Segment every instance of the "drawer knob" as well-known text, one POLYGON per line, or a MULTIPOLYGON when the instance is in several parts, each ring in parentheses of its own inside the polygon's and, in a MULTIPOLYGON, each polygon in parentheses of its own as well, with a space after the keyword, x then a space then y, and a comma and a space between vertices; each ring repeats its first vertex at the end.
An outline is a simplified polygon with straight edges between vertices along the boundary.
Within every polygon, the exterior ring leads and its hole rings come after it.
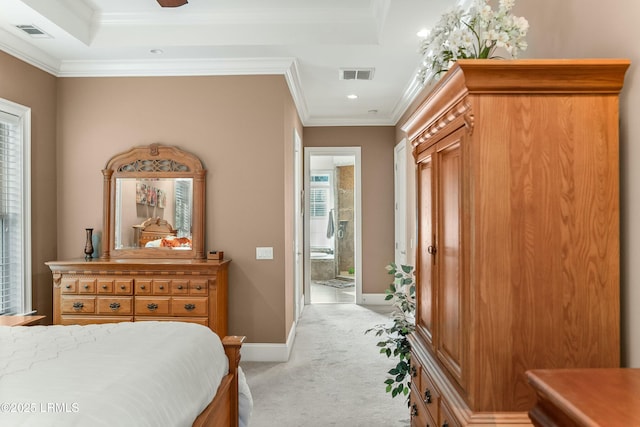
POLYGON ((143 290, 147 288, 146 287, 145 285, 141 285, 140 288, 141 289, 143 290))
POLYGON ((183 285, 179 285, 178 284, 177 289, 182 290, 183 289, 183 285))
POLYGON ((116 311, 117 310, 121 307, 120 303, 116 302, 114 302, 109 305, 109 306, 112 311, 116 311))
POLYGON ((164 288, 164 285, 160 285, 159 288, 161 290, 165 289, 164 288))
POLYGON ((435 246, 431 245, 430 244, 427 248, 427 252, 432 255, 435 255, 437 252, 437 248, 435 246))
POLYGON ((201 290, 202 288, 202 286, 201 285, 197 285, 196 288, 197 290, 201 290))
POLYGON ((417 375, 417 368, 415 366, 411 366, 410 370, 411 374, 411 377, 415 378, 417 375))
POLYGON ((449 425, 447 421, 445 421, 442 425, 442 427, 449 427, 449 425))
POLYGON ((83 286, 84 289, 88 289, 89 287, 90 286, 86 284, 84 285, 83 286))
POLYGON ((155 303, 149 303, 148 305, 147 303, 147 308, 151 311, 155 311, 158 307, 159 306, 155 303))
POLYGON ((189 303, 187 305, 186 303, 184 307, 187 311, 191 311, 195 309, 197 305, 189 303))
POLYGON ((104 285, 103 283, 102 288, 102 289, 106 290, 107 289, 107 285, 104 285))
POLYGON ((125 288, 125 285, 121 285, 120 288, 121 290, 125 290, 126 286, 125 288))
POLYGON ((73 305, 73 309, 77 311, 81 310, 84 306, 85 305, 81 302, 74 302, 73 305))
POLYGON ((70 283, 69 285, 68 283, 65 287, 66 289, 70 289, 71 287, 70 283))
POLYGON ((430 390, 431 389, 426 389, 424 395, 424 402, 425 404, 429 404, 432 403, 432 396, 430 390))
POLYGON ((411 408, 410 413, 411 417, 414 417, 418 415, 418 409, 416 404, 415 403, 411 405, 411 408))

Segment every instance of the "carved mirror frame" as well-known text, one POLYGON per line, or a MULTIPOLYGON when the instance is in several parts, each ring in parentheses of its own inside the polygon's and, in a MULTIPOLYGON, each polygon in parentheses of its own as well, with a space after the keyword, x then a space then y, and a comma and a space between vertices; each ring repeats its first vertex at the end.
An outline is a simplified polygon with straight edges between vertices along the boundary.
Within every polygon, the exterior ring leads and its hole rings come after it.
POLYGON ((137 147, 116 155, 110 159, 102 172, 104 179, 103 237, 101 259, 118 258, 171 259, 177 258, 186 259, 205 259, 204 244, 205 170, 199 158, 192 154, 173 146, 168 146, 157 144, 137 147), (116 184, 118 178, 152 179, 159 178, 193 178, 193 193, 191 225, 192 229, 191 235, 192 243, 190 250, 174 250, 167 248, 115 248, 116 184))

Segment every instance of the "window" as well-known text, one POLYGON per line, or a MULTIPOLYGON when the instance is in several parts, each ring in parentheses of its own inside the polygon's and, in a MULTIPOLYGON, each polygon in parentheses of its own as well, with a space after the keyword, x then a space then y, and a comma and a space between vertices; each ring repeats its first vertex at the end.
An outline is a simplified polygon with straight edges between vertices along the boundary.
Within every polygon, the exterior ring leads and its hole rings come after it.
POLYGON ((310 179, 310 190, 309 194, 310 200, 310 217, 325 217, 328 215, 330 198, 330 174, 326 173, 312 172, 310 179))
POLYGON ((0 98, 0 314, 19 314, 31 312, 31 271, 30 192, 30 109, 0 98))

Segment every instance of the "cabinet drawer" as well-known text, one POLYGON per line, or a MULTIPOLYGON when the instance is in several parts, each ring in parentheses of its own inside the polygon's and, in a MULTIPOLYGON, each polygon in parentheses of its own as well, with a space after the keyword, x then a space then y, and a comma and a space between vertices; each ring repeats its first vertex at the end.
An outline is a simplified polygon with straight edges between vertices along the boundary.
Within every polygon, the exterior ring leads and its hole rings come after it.
POLYGON ((96 279, 92 278, 86 278, 84 279, 79 279, 78 288, 78 293, 91 294, 95 293, 96 291, 96 279))
POLYGON ((64 325, 78 325, 101 324, 108 323, 129 322, 133 321, 133 316, 106 316, 84 315, 62 315, 61 319, 59 324, 64 325))
POLYGON ((416 356, 412 352, 411 354, 410 365, 411 383, 417 390, 421 390, 421 383, 422 367, 418 361, 416 356))
POLYGON ((104 279, 98 279, 97 282, 96 291, 98 294, 121 295, 132 295, 132 280, 122 279, 110 279, 106 278, 104 279))
POLYGON ((78 285, 78 280, 73 278, 62 278, 61 283, 61 293, 66 294, 73 294, 77 293, 78 285))
POLYGON ((143 317, 136 317, 135 321, 175 321, 191 323, 196 323, 205 326, 210 326, 208 322, 208 317, 163 317, 145 316, 143 317))
POLYGON ((461 424, 457 420, 452 414, 450 410, 444 400, 440 400, 440 425, 450 427, 461 427, 461 424))
POLYGON ((429 411, 425 407, 419 394, 416 389, 412 387, 410 398, 409 407, 411 419, 410 427, 436 427, 437 425, 435 421, 431 416, 429 411))
POLYGON ((189 284, 189 293, 192 295, 207 295, 208 293, 208 280, 204 279, 199 279, 197 280, 191 280, 189 284))
POLYGON ((100 314, 123 315, 129 315, 133 314, 133 310, 132 297, 98 297, 97 302, 97 313, 100 314))
POLYGON ((440 396, 438 391, 433 382, 427 373, 427 371, 423 369, 421 373, 421 381, 420 379, 421 386, 417 389, 420 390, 420 398, 429 412, 432 418, 436 420, 438 419, 438 403, 440 396))
POLYGON ((182 280, 172 280, 171 283, 171 293, 174 295, 179 295, 188 294, 189 290, 189 282, 188 280, 184 280, 180 279, 182 280))
POLYGON ((190 297, 186 298, 178 297, 173 297, 171 303, 171 314, 178 316, 206 316, 208 312, 208 299, 205 297, 190 297))
POLYGON ((136 279, 135 282, 135 287, 134 285, 136 295, 151 295, 152 291, 152 280, 150 279, 136 279))
POLYGON ((143 315, 160 316, 169 314, 170 301, 170 297, 137 297, 135 300, 135 315, 143 315))
POLYGON ((85 296, 62 296, 61 301, 61 313, 71 314, 88 313, 95 313, 95 297, 85 296))
POLYGON ((160 280, 154 279, 152 283, 153 294, 156 295, 169 295, 171 291, 171 281, 169 280, 160 280))

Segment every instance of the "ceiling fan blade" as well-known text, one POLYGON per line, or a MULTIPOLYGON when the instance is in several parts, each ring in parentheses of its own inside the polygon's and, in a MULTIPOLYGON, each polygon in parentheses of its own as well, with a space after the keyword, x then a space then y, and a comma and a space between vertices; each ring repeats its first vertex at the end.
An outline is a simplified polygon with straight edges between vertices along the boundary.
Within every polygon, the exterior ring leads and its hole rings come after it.
POLYGON ((158 3, 163 7, 177 7, 182 6, 188 3, 188 1, 186 0, 157 0, 158 3))

